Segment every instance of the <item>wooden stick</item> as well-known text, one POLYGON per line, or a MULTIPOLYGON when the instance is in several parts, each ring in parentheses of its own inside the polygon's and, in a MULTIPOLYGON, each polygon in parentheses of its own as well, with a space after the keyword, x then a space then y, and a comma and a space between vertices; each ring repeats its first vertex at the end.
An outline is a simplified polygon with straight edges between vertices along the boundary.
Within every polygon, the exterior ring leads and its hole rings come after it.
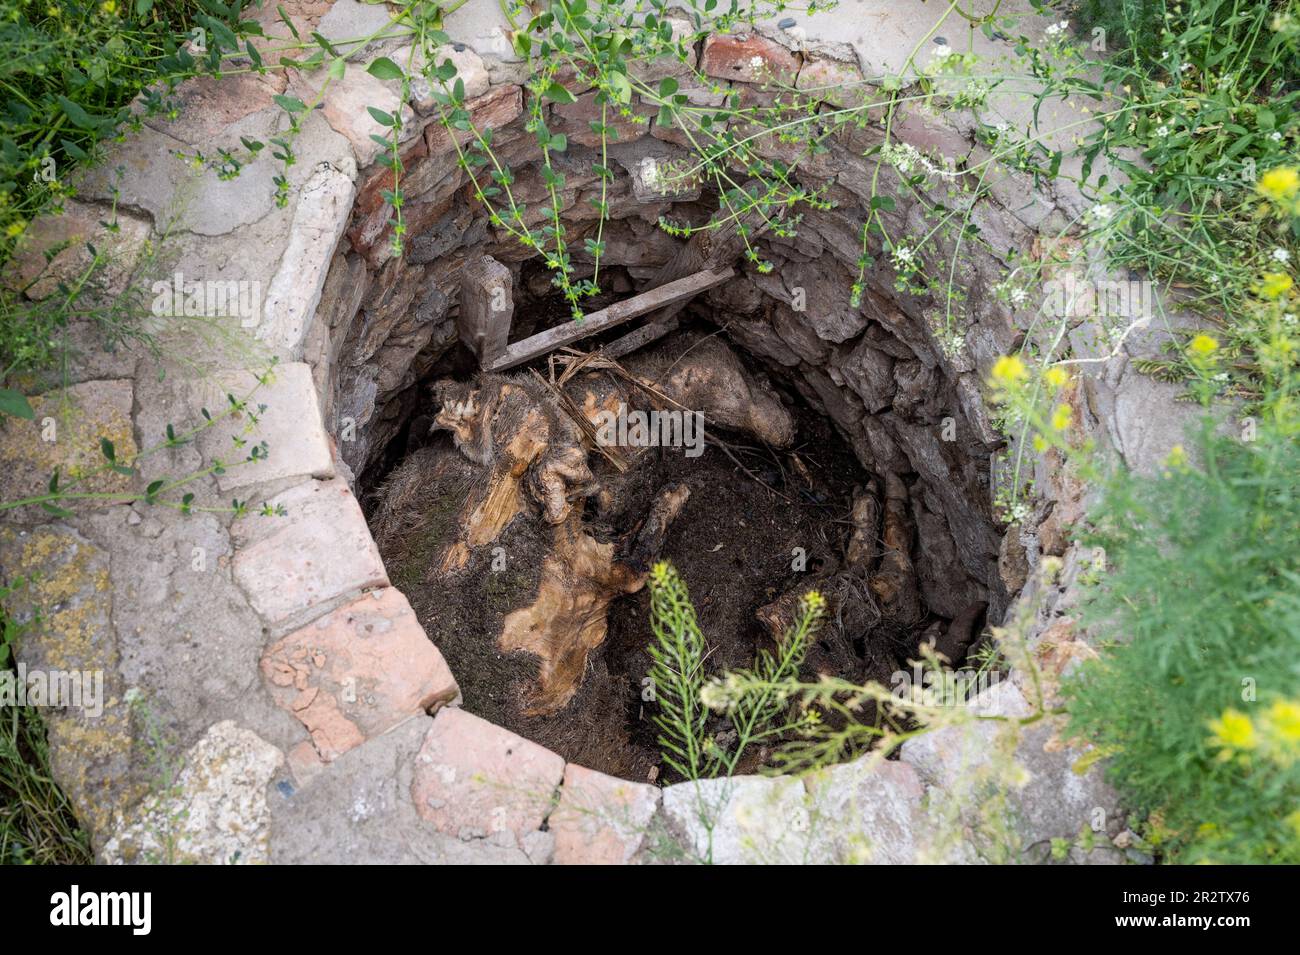
POLYGON ((666 284, 585 316, 581 321, 566 322, 508 346, 503 354, 487 367, 492 371, 502 371, 539 357, 559 347, 608 329, 634 318, 689 298, 734 277, 734 272, 730 267, 719 270, 706 270, 666 284))

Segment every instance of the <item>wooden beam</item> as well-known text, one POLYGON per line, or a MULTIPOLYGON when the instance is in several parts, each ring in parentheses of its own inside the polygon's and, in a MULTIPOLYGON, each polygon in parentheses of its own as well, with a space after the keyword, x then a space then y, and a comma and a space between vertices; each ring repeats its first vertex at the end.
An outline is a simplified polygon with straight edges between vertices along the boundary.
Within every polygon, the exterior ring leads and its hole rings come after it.
POLYGON ((680 323, 676 316, 671 316, 665 320, 653 320, 642 325, 602 347, 599 353, 604 357, 615 359, 623 357, 678 329, 680 323))
POLYGON ((676 280, 589 314, 579 321, 569 321, 508 346, 499 358, 486 367, 493 371, 501 371, 529 361, 562 346, 616 326, 631 319, 689 299, 699 293, 734 277, 734 272, 730 267, 719 270, 706 270, 676 280))
POLYGON ((512 276, 509 268, 487 255, 469 258, 463 266, 457 324, 459 338, 478 358, 481 366, 488 367, 506 351, 513 311, 512 276))

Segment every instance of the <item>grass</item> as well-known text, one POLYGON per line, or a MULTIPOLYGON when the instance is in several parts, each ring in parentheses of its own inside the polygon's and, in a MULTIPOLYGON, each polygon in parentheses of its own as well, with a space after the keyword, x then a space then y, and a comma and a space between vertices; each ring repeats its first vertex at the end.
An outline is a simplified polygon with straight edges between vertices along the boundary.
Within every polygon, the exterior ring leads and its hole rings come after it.
MULTIPOLYGON (((0 707, 0 864, 89 864, 92 860, 88 837, 77 821, 65 796, 52 777, 44 721, 38 708, 17 705, 0 707)), ((0 609, 0 673, 13 674, 14 652, 22 628, 0 609)), ((7 597, 13 589, 0 590, 0 599, 7 597)))
MULTIPOLYGON (((1179 306, 1196 310, 1212 324, 1224 354, 1233 360, 1216 369, 1215 394, 1256 404, 1265 393, 1258 346, 1267 329, 1260 326, 1247 304, 1292 283, 1291 275, 1300 255, 1300 216, 1260 205, 1260 185, 1278 170, 1294 167, 1300 138, 1300 6, 1293 0, 1200 0, 1175 4, 1156 0, 1088 0, 1078 6, 1085 36, 1093 28, 1104 29, 1110 56, 1102 62, 1102 86, 1110 91, 1101 100, 1097 128, 1079 148, 1089 166, 1101 155, 1127 180, 1121 189, 1105 181, 1100 184, 1110 213, 1097 232, 1105 239, 1109 266, 1117 271, 1133 270, 1176 290, 1179 306)), ((1187 353, 1187 338, 1174 338, 1165 357, 1141 363, 1140 370, 1169 380, 1193 383, 1206 380, 1187 353)), ((1079 81, 1078 90, 1087 93, 1091 79, 1079 81)))
MULTIPOLYGON (((121 0, 0 0, 0 47, 6 51, 0 71, 0 268, 14 256, 36 216, 57 211, 74 192, 74 170, 103 158, 104 146, 151 115, 176 114, 170 95, 180 80, 217 65, 194 58, 180 46, 197 25, 217 36, 237 19, 247 0, 121 0)), ((27 373, 60 367, 68 349, 63 331, 74 318, 92 319, 105 331, 105 348, 140 335, 138 317, 145 313, 138 295, 108 296, 97 294, 110 249, 90 248, 86 270, 37 303, 26 300, 21 289, 0 289, 0 387, 27 373)), ((6 389, 0 397, 0 413, 25 416, 18 392, 6 389)), ((107 210, 103 222, 110 240, 118 226, 115 210, 107 210)))

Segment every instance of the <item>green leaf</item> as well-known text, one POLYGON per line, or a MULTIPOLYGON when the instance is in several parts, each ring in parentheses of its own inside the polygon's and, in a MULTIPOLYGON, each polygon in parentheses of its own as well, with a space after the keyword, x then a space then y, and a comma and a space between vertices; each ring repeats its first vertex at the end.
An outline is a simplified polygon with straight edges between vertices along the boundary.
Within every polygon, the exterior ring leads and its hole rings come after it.
POLYGON ((106 438, 101 438, 100 447, 103 456, 110 462, 116 462, 114 443, 106 438))
POLYGON ((677 80, 671 77, 665 77, 660 81, 659 88, 659 93, 660 97, 665 99, 673 95, 677 90, 679 86, 677 80))
POLYGON ((383 126, 392 127, 396 125, 396 121, 394 116, 384 111, 367 105, 367 111, 374 120, 383 126))
POLYGON ((545 96, 555 102, 562 104, 570 104, 576 102, 576 97, 562 85, 557 82, 552 82, 548 87, 545 93, 545 96))
POLYGON ((64 96, 60 95, 56 97, 64 112, 77 127, 89 130, 99 130, 99 122, 84 110, 81 106, 64 96))
POLYGON ((31 407, 26 397, 19 392, 9 389, 0 389, 0 413, 13 417, 28 420, 34 419, 34 411, 31 407))
POLYGON ((404 76, 404 72, 401 67, 388 57, 378 57, 366 68, 369 74, 380 80, 401 80, 404 76))
POLYGON ((274 102, 289 113, 297 113, 305 111, 307 108, 305 103, 301 100, 295 97, 277 94, 272 97, 274 102))
POLYGON ((625 73, 615 72, 609 75, 609 83, 616 102, 625 104, 631 101, 632 94, 632 87, 625 73))
POLYGON ((337 57, 330 62, 328 73, 331 79, 339 80, 344 77, 346 69, 346 60, 342 57, 337 57))
POLYGON ((282 5, 277 5, 277 12, 281 21, 285 24, 292 34, 294 38, 300 40, 301 36, 282 5))
POLYGON ((55 505, 47 501, 41 503, 42 508, 46 511, 60 518, 70 518, 74 516, 73 512, 55 505))

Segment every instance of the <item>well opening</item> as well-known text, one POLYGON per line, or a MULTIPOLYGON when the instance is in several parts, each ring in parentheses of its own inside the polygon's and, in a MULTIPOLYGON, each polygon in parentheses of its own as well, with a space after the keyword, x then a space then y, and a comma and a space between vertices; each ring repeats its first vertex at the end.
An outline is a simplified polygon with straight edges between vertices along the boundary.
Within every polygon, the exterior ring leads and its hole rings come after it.
MULTIPOLYGON (((457 195, 448 217, 461 208, 460 241, 431 262, 387 261, 364 292, 337 362, 340 372, 330 407, 337 424, 369 399, 358 442, 342 447, 393 583, 403 590, 458 679, 467 709, 585 766, 628 778, 664 782, 645 684, 651 630, 645 572, 656 558, 673 562, 690 588, 715 672, 746 665, 780 628, 791 597, 816 587, 832 598, 832 614, 808 656, 803 675, 887 682, 930 640, 959 665, 1005 608, 1006 594, 998 570, 1000 530, 990 510, 990 457, 997 444, 985 420, 971 420, 971 383, 947 363, 917 311, 904 309, 887 283, 877 280, 857 307, 849 306, 854 275, 829 247, 830 225, 806 221, 798 237, 764 237, 760 251, 776 263, 775 276, 735 261, 736 277, 697 296, 674 318, 676 330, 618 359, 618 370, 596 364, 554 388, 572 357, 553 365, 544 357, 499 375, 485 373, 456 335, 458 275, 467 260, 498 255, 509 269, 514 305, 510 341, 572 321, 541 260, 513 257, 473 224, 482 213, 457 195), (598 410, 677 411, 702 414, 701 454, 680 429, 673 447, 637 447, 634 422, 602 451, 592 434, 598 410), (374 349, 369 333, 404 287, 403 315, 428 312, 408 344, 374 349)), ((654 227, 660 214, 700 224, 718 209, 707 193, 698 201, 629 207, 605 225, 610 252, 599 277, 602 295, 583 304, 587 313, 646 289, 679 243, 654 227)), ((654 319, 652 315, 575 344, 576 352, 594 352, 654 319)), ((754 771, 769 754, 756 749, 739 771, 754 771)), ((578 278, 590 276, 592 265, 576 257, 578 278)))

